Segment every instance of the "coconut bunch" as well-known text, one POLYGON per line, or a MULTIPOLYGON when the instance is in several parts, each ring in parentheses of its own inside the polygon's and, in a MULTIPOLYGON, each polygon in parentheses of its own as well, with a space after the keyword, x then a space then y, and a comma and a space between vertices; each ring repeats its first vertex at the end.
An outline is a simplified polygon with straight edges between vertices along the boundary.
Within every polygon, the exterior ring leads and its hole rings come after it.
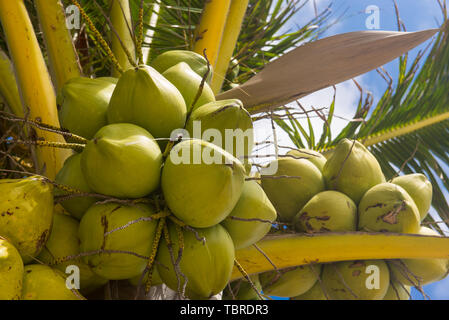
MULTIPOLYGON (((423 174, 413 174, 398 176, 387 182, 376 158, 360 142, 344 139, 332 150, 324 155, 310 150, 294 150, 275 161, 278 168, 276 176, 262 176, 261 185, 277 211, 279 224, 284 223, 292 226, 296 233, 317 234, 331 232, 388 232, 434 236, 441 236, 437 232, 421 224, 427 215, 432 202, 432 185, 423 174)), ((363 299, 368 300, 391 299, 409 299, 410 286, 418 287, 441 280, 448 274, 449 259, 409 259, 407 260, 392 260, 346 261, 327 264, 314 264, 259 274, 257 281, 261 284, 263 292, 268 295, 287 297, 299 300, 339 299, 363 299), (376 282, 372 287, 367 284, 374 269, 377 275, 376 282)))
POLYGON ((16 180, 0 180, 1 200, 0 234, 5 240, 1 244, 8 252, 5 267, 14 262, 21 267, 0 276, 8 278, 9 298, 52 299, 82 298, 101 288, 111 280, 126 280, 140 291, 162 283, 178 293, 180 298, 207 299, 221 292, 229 282, 235 261, 235 250, 253 245, 267 234, 276 218, 276 211, 260 185, 254 181, 246 181, 247 173, 244 164, 253 147, 252 122, 250 115, 239 100, 217 101, 208 83, 210 72, 208 63, 201 55, 188 51, 172 51, 159 55, 151 64, 126 71, 118 78, 75 78, 67 82, 57 96, 61 127, 72 134, 65 138, 75 151, 65 162, 54 182, 38 177, 16 180), (67 269, 75 265, 80 271, 80 290, 64 290, 67 269))

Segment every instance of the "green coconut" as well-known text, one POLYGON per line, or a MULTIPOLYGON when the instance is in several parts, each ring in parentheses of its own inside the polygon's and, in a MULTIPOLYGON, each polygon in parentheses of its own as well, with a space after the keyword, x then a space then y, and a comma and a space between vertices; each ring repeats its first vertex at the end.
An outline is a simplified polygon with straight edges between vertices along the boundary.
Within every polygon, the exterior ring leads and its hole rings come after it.
MULTIPOLYGON (((234 264, 235 255, 235 251, 232 239, 225 229, 220 224, 209 228, 196 229, 198 236, 204 238, 204 242, 197 238, 193 231, 186 230, 182 230, 184 247, 179 264, 179 270, 182 274, 177 273, 174 268, 171 255, 165 240, 160 243, 157 256, 157 267, 161 278, 166 285, 174 291, 179 292, 177 288, 183 288, 187 278, 187 284, 185 288, 185 293, 188 298, 193 299, 207 299, 223 291, 230 279, 234 264)), ((174 261, 177 261, 179 256, 179 240, 177 231, 175 226, 169 223, 168 226, 174 261)))
POLYGON ((382 300, 387 293, 390 281, 389 269, 386 263, 382 260, 365 260, 363 261, 347 261, 329 264, 324 265, 322 276, 322 282, 327 293, 330 299, 335 300, 382 300))
MULTIPOLYGON (((38 260, 48 264, 53 264, 59 259, 71 256, 77 256, 80 252, 80 245, 78 236, 79 222, 70 216, 59 214, 55 214, 51 234, 45 246, 38 257, 38 260)), ((66 272, 68 266, 76 266, 79 268, 80 280, 80 291, 83 293, 88 293, 106 284, 108 280, 100 277, 92 272, 89 266, 80 259, 76 259, 54 265, 54 267, 62 272, 66 272)))
MULTIPOLYGON (((272 176, 262 176, 262 186, 268 197, 277 211, 279 220, 285 222, 290 222, 306 203, 316 194, 325 190, 325 184, 323 176, 319 169, 309 161, 304 159, 295 159, 288 157, 276 159, 278 171, 272 176)), ((272 166, 276 165, 276 162, 269 165, 272 166)))
MULTIPOLYGON (((395 260, 389 263, 390 269, 394 278, 402 284, 408 286, 420 286, 439 281, 446 277, 449 271, 449 259, 404 259, 400 260, 395 260)), ((432 229, 422 226, 418 234, 428 236, 442 236, 432 229)))
POLYGON ((280 274, 276 271, 267 272, 259 275, 259 278, 262 285, 264 294, 272 296, 285 297, 294 297, 305 293, 312 288, 318 279, 318 276, 321 272, 322 265, 312 265, 310 266, 306 265, 286 269, 284 270, 280 270, 280 274))
POLYGON ((327 188, 331 190, 336 190, 346 194, 358 205, 364 193, 374 186, 385 181, 381 168, 377 160, 364 145, 357 141, 351 141, 347 139, 342 139, 338 144, 330 157, 327 161, 323 170, 323 174, 326 181, 327 188))
POLYGON ((194 110, 187 122, 186 129, 192 138, 201 139, 213 143, 218 146, 237 157, 240 161, 244 162, 251 153, 254 145, 254 136, 252 119, 250 114, 243 106, 242 101, 235 99, 230 100, 223 100, 209 103, 194 110))
POLYGON ((149 217, 155 213, 152 208, 144 204, 140 204, 133 206, 124 206, 111 203, 105 204, 93 205, 86 213, 81 220, 79 229, 80 247, 80 252, 89 252, 101 250, 105 250, 106 252, 94 255, 90 255, 83 258, 83 262, 87 263, 93 272, 101 277, 111 280, 122 280, 129 279, 142 274, 147 264, 148 260, 142 257, 149 257, 151 253, 157 224, 157 220, 148 220, 149 217))
POLYGON ((111 98, 107 112, 107 116, 109 123, 131 123, 146 129, 156 138, 170 138, 172 131, 184 127, 187 114, 187 108, 183 97, 179 91, 174 85, 158 72, 152 68, 147 66, 140 67, 126 71, 120 78, 111 98))
POLYGON ((60 271, 45 265, 35 264, 25 266, 24 270, 24 274, 22 294, 22 300, 82 300, 84 299, 76 289, 70 289, 67 287, 65 274, 60 271))
POLYGON ((355 231, 357 228, 357 207, 353 201, 349 197, 342 193, 337 191, 325 191, 314 195, 294 218, 294 226, 297 231, 311 233, 328 232, 332 231, 336 232, 341 231, 355 231))
MULTIPOLYGON (((63 166, 56 176, 55 182, 62 185, 70 187, 83 192, 89 193, 93 192, 84 177, 81 167, 81 154, 74 154, 65 161, 63 166)), ((96 202, 96 199, 91 197, 77 197, 60 202, 64 209, 77 219, 80 220, 89 207, 96 202)), ((54 194, 57 196, 67 195, 67 193, 59 189, 55 188, 54 194)))
POLYGON ((31 261, 39 254, 46 242, 50 233, 52 223, 54 207, 53 200, 53 186, 46 180, 38 176, 35 176, 24 179, 4 179, 0 180, 0 235, 8 239, 17 249, 20 253, 25 264, 31 261))
POLYGON ((386 294, 383 299, 384 300, 410 300, 410 295, 411 287, 409 286, 405 286, 400 283, 396 281, 391 281, 390 285, 386 294))
POLYGON ((162 154, 160 148, 151 134, 144 129, 135 125, 123 123, 124 124, 114 124, 104 127, 98 131, 93 140, 89 141, 82 153, 81 162, 81 168, 85 179, 92 190, 98 193, 123 198, 141 198, 151 193, 158 188, 160 180, 160 174, 162 163, 162 154))
POLYGON ((382 183, 368 190, 360 202, 358 210, 359 214, 358 229, 362 231, 375 232, 418 233, 420 228, 420 217, 418 209, 409 194, 401 187, 395 184, 389 183, 382 183))
POLYGON ((317 281, 313 287, 305 293, 301 295, 292 298, 291 300, 328 300, 324 291, 323 290, 323 285, 319 282, 321 281, 317 281))
POLYGON ((245 301, 254 300, 261 300, 258 293, 262 292, 262 286, 259 280, 259 276, 260 275, 257 274, 249 276, 252 283, 254 287, 245 279, 241 279, 230 283, 230 289, 228 286, 225 290, 223 296, 223 300, 247 300, 245 301), (257 291, 256 293, 255 288, 257 291))
POLYGON ((83 77, 77 77, 69 80, 65 83, 58 95, 57 100, 60 123, 63 128, 67 129, 72 133, 83 137, 90 140, 98 130, 107 124, 107 118, 106 114, 110 100, 117 83, 117 79, 113 78, 100 78, 94 79, 83 77))
POLYGON ((275 221, 277 216, 275 209, 259 184, 254 181, 246 181, 244 184, 242 194, 236 205, 228 217, 221 223, 226 229, 233 239, 235 248, 238 249, 248 247, 262 239, 270 230, 272 225, 271 223, 275 221), (253 221, 256 219, 260 221, 253 221))
POLYGON ((163 74, 164 77, 177 87, 177 88, 183 96, 186 103, 187 111, 189 112, 194 109, 205 104, 215 101, 215 96, 209 85, 205 82, 202 89, 201 94, 196 102, 194 102, 199 92, 202 81, 202 78, 192 70, 188 64, 184 62, 181 62, 176 65, 166 70, 163 74))
MULTIPOLYGON (((170 50, 159 55, 151 61, 150 65, 159 72, 162 73, 181 62, 187 63, 194 72, 196 72, 202 79, 208 71, 208 64, 206 59, 201 55, 192 51, 184 50, 170 50)), ((211 65, 210 67, 211 69, 208 75, 207 80, 209 83, 213 73, 211 65)))
POLYGON ((391 182, 400 186, 405 189, 410 196, 411 196, 419 210, 421 221, 423 221, 427 215, 431 206, 432 200, 432 185, 424 174, 410 174, 408 175, 400 176, 393 179, 391 182))
POLYGON ((242 164, 230 154, 218 147, 205 141, 193 139, 179 143, 172 149, 165 163, 162 173, 161 184, 166 203, 174 215, 190 226, 200 228, 207 228, 222 222, 231 212, 237 203, 241 195, 245 179, 245 170, 242 164))
POLYGON ((303 149, 299 149, 297 150, 291 150, 286 154, 289 155, 299 158, 304 158, 308 160, 318 167, 318 168, 322 173, 327 160, 322 154, 313 150, 303 149))
POLYGON ((22 284, 24 272, 24 267, 22 259, 17 249, 8 241, 4 238, 0 237, 0 300, 19 300, 21 296, 22 288, 22 284))

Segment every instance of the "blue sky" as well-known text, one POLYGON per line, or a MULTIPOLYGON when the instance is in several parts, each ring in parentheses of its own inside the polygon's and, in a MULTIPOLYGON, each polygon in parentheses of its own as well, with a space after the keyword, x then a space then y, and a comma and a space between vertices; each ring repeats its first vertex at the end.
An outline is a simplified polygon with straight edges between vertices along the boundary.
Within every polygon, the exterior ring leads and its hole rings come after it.
MULTIPOLYGON (((344 17, 334 24, 322 37, 348 32, 366 30, 366 21, 369 16, 364 10, 369 6, 374 5, 379 8, 380 30, 397 31, 397 22, 394 7, 393 0, 315 0, 318 11, 324 10, 331 2, 335 18, 344 13, 344 17)), ((401 19, 405 26, 407 31, 415 31, 439 27, 443 19, 437 0, 397 0, 401 19)), ((336 115, 348 119, 352 118, 360 93, 351 80, 337 85, 336 115)), ((355 78, 363 87, 363 89, 373 92, 376 103, 386 88, 386 82, 374 71, 355 78)), ((328 88, 301 99, 301 103, 306 107, 313 106, 317 108, 329 106, 333 95, 333 89, 328 88)), ((449 299, 449 277, 444 280, 424 287, 425 292, 432 299, 449 299)), ((315 15, 313 0, 309 0, 305 7, 295 16, 294 23, 298 25, 303 25, 315 15)), ((261 139, 265 139, 270 125, 266 123, 262 123, 256 127, 256 135, 261 139)), ((398 64, 396 60, 384 66, 394 79, 398 77, 398 64)), ((340 119, 336 121, 333 130, 334 135, 347 124, 347 120, 340 119)), ((288 138, 281 130, 277 130, 278 138, 284 145, 292 145, 288 138)), ((428 41, 410 52, 410 61, 415 57, 419 50, 424 48, 428 41)), ((422 295, 414 289, 412 293, 412 299, 422 299, 422 295)), ((322 121, 317 119, 316 122, 317 134, 321 134, 322 121)))

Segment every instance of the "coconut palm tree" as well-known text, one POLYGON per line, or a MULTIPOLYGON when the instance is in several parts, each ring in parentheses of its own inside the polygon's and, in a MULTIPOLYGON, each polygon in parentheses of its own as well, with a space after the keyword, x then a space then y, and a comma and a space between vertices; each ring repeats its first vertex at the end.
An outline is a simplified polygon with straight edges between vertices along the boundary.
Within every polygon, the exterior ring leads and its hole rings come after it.
MULTIPOLYGON (((449 189, 449 179, 443 167, 448 163, 449 145, 444 137, 449 134, 448 73, 449 50, 448 23, 443 24, 441 29, 407 33, 400 26, 397 32, 357 32, 320 39, 321 34, 330 26, 331 12, 328 8, 304 25, 289 29, 289 24, 307 2, 298 0, 238 0, 216 1, 194 0, 11 0, 0 2, 0 96, 4 102, 2 106, 17 117, 2 115, 0 154, 0 164, 8 177, 16 177, 24 172, 41 173, 52 180, 69 153, 64 149, 44 146, 62 147, 64 139, 53 131, 59 127, 55 94, 67 80, 82 75, 88 77, 119 75, 123 70, 148 63, 160 53, 174 49, 193 50, 207 57, 213 69, 211 86, 219 99, 240 98, 255 120, 269 117, 287 132, 292 142, 299 148, 305 147, 324 152, 331 149, 343 138, 357 139, 365 144, 378 159, 388 179, 400 172, 424 172, 434 186, 433 206, 440 219, 429 217, 427 222, 435 224, 436 220, 449 221, 449 205, 444 195, 449 189), (353 120, 334 138, 330 131, 335 110, 334 102, 326 115, 314 111, 323 118, 323 134, 317 139, 311 126, 308 131, 295 118, 296 113, 306 117, 311 111, 291 108, 291 103, 308 94, 378 68, 395 58, 399 58, 399 76, 394 87, 392 81, 376 106, 372 107, 370 97, 361 98, 353 120), (434 40, 425 61, 422 53, 409 64, 407 52, 433 36, 434 40), (76 24, 79 13, 80 25, 68 31, 65 14, 76 24)), ((292 234, 270 236, 261 241, 258 248, 238 250, 236 260, 242 262, 242 268, 236 268, 232 278, 236 279, 249 274, 271 270, 274 264, 279 268, 296 266, 308 261, 330 262, 357 259, 440 258, 448 256, 449 239, 406 235, 347 233, 304 237, 292 234), (330 242, 336 247, 329 251, 330 242)), ((445 4, 440 4, 447 22, 445 4)))

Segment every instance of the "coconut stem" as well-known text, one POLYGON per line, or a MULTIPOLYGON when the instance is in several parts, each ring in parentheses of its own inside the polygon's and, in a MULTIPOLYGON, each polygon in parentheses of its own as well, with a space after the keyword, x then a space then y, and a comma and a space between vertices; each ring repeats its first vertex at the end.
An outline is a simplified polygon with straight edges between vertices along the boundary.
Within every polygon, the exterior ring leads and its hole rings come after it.
MULTIPOLYGON (((159 245, 163 230, 164 227, 166 222, 165 218, 161 218, 158 223, 155 236, 153 243, 151 255, 145 270, 150 273, 148 279, 145 284, 145 293, 148 294, 151 287, 152 280, 152 276, 153 272, 155 259, 159 245)), ((140 281, 141 283, 145 275, 145 272, 144 272, 140 281)))

